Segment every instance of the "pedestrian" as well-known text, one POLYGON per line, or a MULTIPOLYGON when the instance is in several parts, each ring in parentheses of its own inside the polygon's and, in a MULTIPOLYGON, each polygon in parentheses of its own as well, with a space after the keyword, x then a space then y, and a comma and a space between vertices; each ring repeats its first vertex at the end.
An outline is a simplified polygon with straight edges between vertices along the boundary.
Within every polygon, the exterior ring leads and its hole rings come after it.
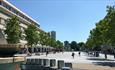
POLYGON ((79 51, 78 55, 79 54, 80 57, 81 52, 79 51))
POLYGON ((74 60, 74 57, 75 53, 73 51, 72 56, 74 60))
POLYGON ((48 51, 46 51, 46 57, 48 55, 48 51))

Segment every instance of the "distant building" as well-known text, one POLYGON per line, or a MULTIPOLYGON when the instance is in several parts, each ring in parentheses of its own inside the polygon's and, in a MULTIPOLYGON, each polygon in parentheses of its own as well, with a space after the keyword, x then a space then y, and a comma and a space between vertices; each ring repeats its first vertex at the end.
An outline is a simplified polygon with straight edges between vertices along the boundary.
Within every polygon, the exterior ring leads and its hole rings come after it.
POLYGON ((50 33, 51 38, 55 39, 56 41, 56 31, 51 31, 51 35, 50 33))

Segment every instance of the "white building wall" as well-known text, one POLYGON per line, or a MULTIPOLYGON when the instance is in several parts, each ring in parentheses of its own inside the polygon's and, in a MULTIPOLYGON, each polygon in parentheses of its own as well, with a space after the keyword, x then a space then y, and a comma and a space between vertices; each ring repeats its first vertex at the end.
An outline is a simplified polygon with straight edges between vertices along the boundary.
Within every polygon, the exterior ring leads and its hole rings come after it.
POLYGON ((9 17, 1 13, 0 12, 0 17, 2 17, 4 19, 8 19, 9 17))

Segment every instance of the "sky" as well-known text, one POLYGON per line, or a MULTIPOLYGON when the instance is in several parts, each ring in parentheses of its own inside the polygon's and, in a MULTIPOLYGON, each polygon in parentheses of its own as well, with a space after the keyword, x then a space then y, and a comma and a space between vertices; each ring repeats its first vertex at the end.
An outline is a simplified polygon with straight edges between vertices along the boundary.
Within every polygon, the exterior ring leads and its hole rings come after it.
POLYGON ((7 0, 9 1, 18 8, 27 14, 34 19, 39 22, 40 26, 40 28, 47 32, 54 31, 56 31, 56 36, 57 40, 64 41, 66 40, 70 42, 72 41, 81 42, 86 42, 89 35, 90 30, 94 28, 95 27, 95 23, 99 22, 99 20, 103 19, 107 12, 106 11, 106 6, 109 5, 115 5, 115 0, 7 0))

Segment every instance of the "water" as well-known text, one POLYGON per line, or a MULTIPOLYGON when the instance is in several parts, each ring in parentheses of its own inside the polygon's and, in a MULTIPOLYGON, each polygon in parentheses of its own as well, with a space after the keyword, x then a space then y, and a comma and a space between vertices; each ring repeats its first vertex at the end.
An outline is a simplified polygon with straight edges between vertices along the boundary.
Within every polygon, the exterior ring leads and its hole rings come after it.
POLYGON ((20 66, 22 62, 16 62, 14 63, 10 63, 0 64, 0 70, 21 70, 20 66))

